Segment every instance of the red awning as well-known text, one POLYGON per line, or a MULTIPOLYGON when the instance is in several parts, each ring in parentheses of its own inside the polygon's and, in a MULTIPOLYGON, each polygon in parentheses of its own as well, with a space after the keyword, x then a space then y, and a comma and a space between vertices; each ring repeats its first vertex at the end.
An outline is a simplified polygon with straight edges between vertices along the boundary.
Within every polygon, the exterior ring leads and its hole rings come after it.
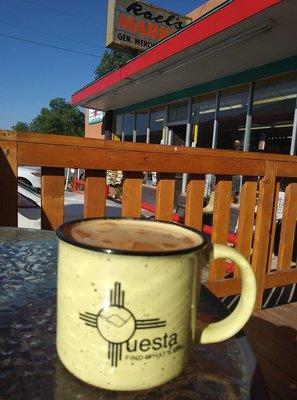
POLYGON ((202 83, 210 81, 295 55, 297 51, 297 44, 295 40, 295 16, 297 12, 297 2, 282 0, 234 0, 222 8, 185 28, 181 31, 156 45, 117 70, 90 84, 73 94, 72 99, 72 104, 105 111, 124 107, 187 88, 202 83))

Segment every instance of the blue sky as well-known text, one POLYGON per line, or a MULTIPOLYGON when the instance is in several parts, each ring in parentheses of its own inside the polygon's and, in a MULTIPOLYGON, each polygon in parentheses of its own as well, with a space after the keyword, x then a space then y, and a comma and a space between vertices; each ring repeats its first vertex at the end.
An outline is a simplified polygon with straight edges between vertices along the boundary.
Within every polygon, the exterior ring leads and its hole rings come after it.
MULTIPOLYGON (((72 93, 94 79, 94 71, 105 48, 106 9, 107 0, 8 0, 0 0, 0 129, 9 129, 18 121, 30 122, 40 112, 41 108, 47 106, 50 99, 57 97, 63 97, 69 100, 72 93), (40 42, 54 46, 62 47, 90 54, 95 56, 77 54, 52 48, 37 45, 22 41, 1 36, 2 35, 13 36, 25 40, 40 42)), ((185 14, 198 6, 203 0, 150 0, 149 2, 180 13, 185 14)))

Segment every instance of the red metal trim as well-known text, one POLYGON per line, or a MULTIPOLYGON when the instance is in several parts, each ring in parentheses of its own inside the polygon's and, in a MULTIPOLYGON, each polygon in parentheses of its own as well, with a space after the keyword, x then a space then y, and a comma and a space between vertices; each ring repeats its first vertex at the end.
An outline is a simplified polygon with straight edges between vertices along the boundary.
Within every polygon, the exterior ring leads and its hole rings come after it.
POLYGON ((178 34, 157 45, 130 62, 128 64, 93 83, 76 93, 72 97, 72 104, 77 105, 90 98, 130 77, 135 74, 140 72, 151 66, 164 60, 222 31, 231 27, 256 14, 266 9, 283 1, 284 0, 234 0, 233 2, 220 9, 206 18, 190 26, 178 34))

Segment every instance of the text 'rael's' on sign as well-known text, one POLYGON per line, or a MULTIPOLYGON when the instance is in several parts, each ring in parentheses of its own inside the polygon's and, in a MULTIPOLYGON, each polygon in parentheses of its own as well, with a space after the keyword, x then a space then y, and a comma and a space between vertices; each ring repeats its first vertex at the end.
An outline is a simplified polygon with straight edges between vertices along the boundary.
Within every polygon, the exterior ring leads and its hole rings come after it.
POLYGON ((123 0, 109 0, 108 9, 107 27, 106 46, 115 49, 127 52, 142 51, 146 50, 161 40, 180 30, 190 23, 191 19, 167 10, 147 4, 141 1, 123 0))

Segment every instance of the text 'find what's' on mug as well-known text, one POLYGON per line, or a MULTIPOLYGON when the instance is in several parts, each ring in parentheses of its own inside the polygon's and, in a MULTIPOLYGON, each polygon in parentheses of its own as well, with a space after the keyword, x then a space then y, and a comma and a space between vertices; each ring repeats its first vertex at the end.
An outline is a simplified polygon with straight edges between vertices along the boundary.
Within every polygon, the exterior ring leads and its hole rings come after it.
POLYGON ((201 232, 176 224, 164 222, 118 218, 110 219, 98 218, 70 222, 62 225, 56 232, 59 239, 57 313, 57 349, 60 360, 73 375, 91 385, 112 390, 141 390, 161 385, 179 375, 187 364, 195 344, 215 343, 230 338, 242 328, 252 313, 256 294, 255 278, 250 264, 234 249, 221 245, 211 245, 201 232), (242 277, 242 290, 240 300, 235 310, 224 320, 204 326, 197 319, 197 310, 201 284, 200 279, 201 271, 212 259, 227 258, 236 263, 240 269, 242 277))

